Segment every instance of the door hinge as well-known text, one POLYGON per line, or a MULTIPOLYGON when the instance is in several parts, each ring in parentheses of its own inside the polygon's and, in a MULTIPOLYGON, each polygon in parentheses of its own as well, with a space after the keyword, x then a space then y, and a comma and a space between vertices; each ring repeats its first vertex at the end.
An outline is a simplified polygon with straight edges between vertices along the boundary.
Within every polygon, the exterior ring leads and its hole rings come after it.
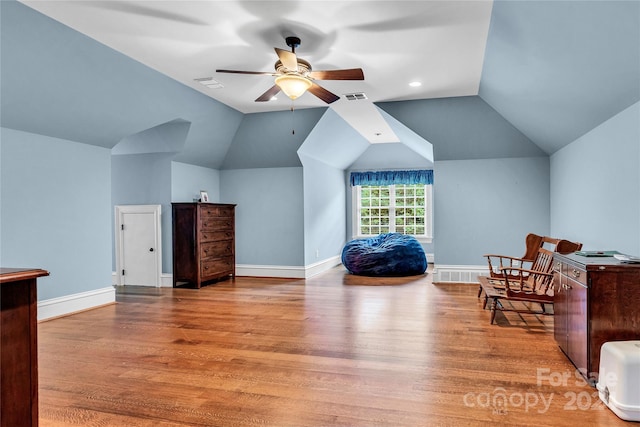
POLYGON ((122 271, 122 275, 125 275, 125 271, 124 268, 122 271))
POLYGON ((124 230, 124 224, 121 224, 121 230, 124 230))

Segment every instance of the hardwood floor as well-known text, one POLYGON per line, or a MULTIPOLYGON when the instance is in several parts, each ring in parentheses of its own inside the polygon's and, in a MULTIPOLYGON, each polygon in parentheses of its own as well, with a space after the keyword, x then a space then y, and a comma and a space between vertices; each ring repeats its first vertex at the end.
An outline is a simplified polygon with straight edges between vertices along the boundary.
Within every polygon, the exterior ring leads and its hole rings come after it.
POLYGON ((553 317, 497 313, 495 326, 489 324, 489 310, 482 310, 475 284, 432 284, 431 275, 409 278, 369 278, 347 275, 342 267, 307 280, 246 278, 225 281, 196 290, 186 289, 125 287, 118 290, 116 304, 39 324, 40 426, 447 426, 468 425, 605 426, 627 425, 599 402, 596 391, 575 376, 573 367, 553 341, 553 317))

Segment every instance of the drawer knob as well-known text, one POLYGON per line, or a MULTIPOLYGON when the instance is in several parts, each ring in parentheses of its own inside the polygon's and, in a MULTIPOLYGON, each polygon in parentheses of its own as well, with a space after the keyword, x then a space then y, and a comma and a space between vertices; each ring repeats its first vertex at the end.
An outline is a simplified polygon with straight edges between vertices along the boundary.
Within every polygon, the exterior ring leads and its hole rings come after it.
POLYGON ((575 278, 579 278, 580 276, 580 271, 575 269, 572 269, 572 276, 575 278))

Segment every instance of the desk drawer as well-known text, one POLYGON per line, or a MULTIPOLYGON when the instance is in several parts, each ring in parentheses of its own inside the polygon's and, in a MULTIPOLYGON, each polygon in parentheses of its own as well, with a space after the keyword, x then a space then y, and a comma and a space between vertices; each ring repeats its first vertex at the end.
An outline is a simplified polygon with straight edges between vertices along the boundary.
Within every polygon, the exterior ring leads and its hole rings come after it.
POLYGON ((567 277, 573 281, 580 283, 582 286, 587 287, 587 273, 586 271, 569 264, 567 264, 565 273, 567 277))

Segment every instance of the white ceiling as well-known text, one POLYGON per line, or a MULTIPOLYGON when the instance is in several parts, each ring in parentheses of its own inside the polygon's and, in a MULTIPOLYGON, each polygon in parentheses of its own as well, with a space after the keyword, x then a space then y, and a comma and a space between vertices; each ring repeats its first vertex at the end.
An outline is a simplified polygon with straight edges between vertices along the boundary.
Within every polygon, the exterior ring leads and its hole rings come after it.
MULTIPOLYGON (((273 77, 216 73, 216 69, 271 71, 277 58, 273 47, 287 49, 284 38, 291 35, 301 37, 302 45, 295 50, 298 56, 310 62, 315 70, 363 68, 365 81, 323 81, 317 83, 342 97, 330 106, 371 142, 397 142, 397 137, 374 106, 374 102, 478 95, 493 1, 214 1, 27 1, 22 2, 48 16, 184 84, 244 113, 291 109, 292 102, 281 94, 276 101, 256 103, 255 99, 273 85, 273 77), (210 76, 224 86, 218 89, 209 89, 194 80, 210 76), (341 95, 363 91, 369 99, 362 101, 347 101, 341 95), (423 85, 416 88, 408 86, 411 81, 419 81, 423 85)), ((295 108, 321 107, 327 105, 308 93, 293 102, 295 108)))

